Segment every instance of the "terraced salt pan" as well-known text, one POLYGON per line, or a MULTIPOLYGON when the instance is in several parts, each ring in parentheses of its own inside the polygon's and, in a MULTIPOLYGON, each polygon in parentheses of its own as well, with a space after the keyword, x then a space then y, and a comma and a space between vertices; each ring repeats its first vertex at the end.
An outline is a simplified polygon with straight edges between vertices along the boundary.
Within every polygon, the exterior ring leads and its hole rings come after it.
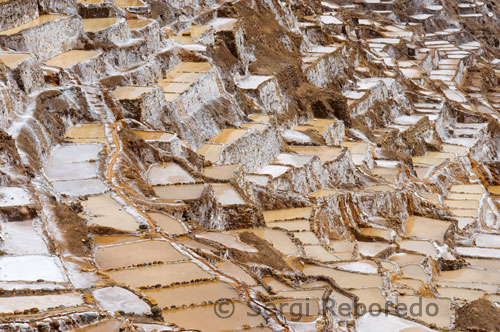
POLYGON ((235 128, 231 128, 229 129, 225 129, 216 136, 210 139, 209 142, 219 144, 229 144, 233 143, 237 140, 244 136, 248 133, 248 130, 244 129, 235 128))
POLYGON ((241 251, 252 252, 258 252, 258 250, 254 247, 239 240, 236 234, 232 234, 215 232, 207 232, 209 233, 197 234, 196 238, 206 239, 207 240, 217 242, 227 247, 236 249, 241 251))
POLYGON ((153 20, 149 19, 128 19, 127 22, 131 30, 139 30, 147 26, 153 22, 153 20))
POLYGON ((311 207, 303 207, 301 208, 293 208, 289 209, 275 210, 267 211, 263 212, 264 218, 266 222, 280 221, 283 220, 304 219, 308 219, 312 216, 313 208, 311 207))
POLYGON ((260 169, 257 173, 257 174, 266 175, 268 175, 274 178, 278 177, 284 174, 291 169, 291 168, 287 166, 275 165, 267 165, 260 169))
POLYGON ((444 204, 452 208, 463 209, 478 209, 479 207, 479 201, 477 200, 444 200, 444 204))
POLYGON ((28 191, 23 188, 17 187, 0 187, 0 206, 3 207, 18 206, 27 205, 32 203, 32 198, 28 191))
POLYGON ((83 207, 84 211, 83 215, 89 225, 113 228, 119 230, 127 232, 134 232, 138 229, 139 225, 133 216, 126 212, 124 208, 115 200, 109 196, 91 196, 81 203, 83 207))
POLYGON ((323 246, 319 245, 304 245, 304 250, 307 257, 317 260, 321 262, 326 262, 339 261, 340 259, 341 258, 327 251, 323 246))
POLYGON ((235 176, 235 172, 239 169, 239 165, 235 164, 231 165, 225 165, 215 166, 205 167, 203 172, 203 176, 204 175, 211 178, 223 180, 229 180, 235 176))
POLYGON ((135 294, 121 287, 107 287, 105 288, 97 289, 92 292, 93 297, 95 298, 100 308, 107 311, 114 312, 122 311, 126 313, 133 313, 139 315, 151 314, 149 305, 144 302, 135 294))
POLYGON ((279 251, 285 255, 297 256, 298 252, 298 249, 286 233, 280 230, 271 229, 265 228, 257 228, 253 229, 240 230, 236 232, 246 231, 251 232, 265 240, 269 242, 279 251))
POLYGON ((64 194, 70 196, 80 196, 101 194, 107 191, 108 187, 99 179, 84 179, 80 180, 74 180, 58 181, 54 181, 51 183, 55 190, 61 194, 64 194))
POLYGON ((87 143, 106 143, 107 141, 105 133, 105 128, 103 124, 93 123, 89 123, 85 124, 81 124, 71 127, 66 133, 65 138, 70 141, 74 142, 87 143))
POLYGON ((450 191, 452 193, 462 193, 479 194, 483 194, 485 191, 483 187, 481 185, 477 184, 474 184, 470 185, 455 185, 451 186, 450 191))
POLYGON ((294 233, 294 237, 299 240, 302 244, 309 245, 318 245, 320 244, 319 240, 315 234, 313 232, 309 231, 304 231, 302 232, 296 232, 294 233))
POLYGON ((266 277, 261 279, 262 284, 265 285, 266 288, 271 289, 275 292, 287 292, 292 291, 295 289, 278 280, 273 277, 266 277))
POLYGON ((377 275, 369 274, 354 273, 335 269, 326 267, 311 265, 306 265, 303 270, 303 274, 310 276, 324 276, 332 278, 340 287, 348 289, 358 288, 375 287, 382 287, 383 281, 381 277, 377 275))
POLYGON ((215 302, 221 298, 232 299, 238 299, 239 296, 235 289, 223 282, 219 281, 210 282, 196 283, 188 285, 182 285, 166 288, 154 289, 142 291, 144 294, 154 299, 160 308, 168 308, 173 305, 180 307, 183 305, 202 304, 200 303, 211 301, 215 302))
POLYGON ((444 236, 446 232, 452 224, 452 223, 448 221, 429 218, 416 216, 411 216, 406 220, 404 224, 405 234, 411 236, 423 239, 427 239, 442 242, 444 241, 444 236))
POLYGON ((0 36, 11 36, 17 34, 22 31, 31 28, 42 25, 55 20, 66 18, 69 16, 65 15, 60 15, 53 14, 49 15, 41 15, 33 20, 26 23, 13 28, 2 31, 0 31, 0 36))
MULTIPOLYGON (((289 231, 295 232, 299 232, 303 233, 303 231, 309 231, 310 229, 310 224, 309 220, 301 219, 297 220, 293 220, 270 222, 266 222, 266 226, 270 228, 276 227, 278 228, 282 228, 289 231)), ((305 236, 306 235, 302 235, 298 237, 305 236)))
POLYGON ((257 282, 245 271, 237 265, 229 261, 222 261, 222 262, 215 264, 215 266, 219 271, 232 277, 244 283, 249 286, 253 286, 257 284, 257 282))
POLYGON ((49 253, 41 234, 43 233, 40 222, 25 221, 23 222, 11 222, 3 223, 2 227, 3 227, 2 241, 0 241, 0 250, 8 254, 15 255, 48 255, 49 253))
POLYGON ((176 200, 192 200, 199 199, 207 186, 204 184, 196 184, 192 185, 179 185, 157 186, 153 187, 155 194, 161 198, 165 199, 176 200))
POLYGON ((440 296, 446 298, 452 298, 464 300, 469 301, 473 301, 478 299, 484 296, 485 292, 481 290, 466 289, 462 288, 452 287, 437 287, 437 290, 440 296))
POLYGON ((400 271, 402 275, 406 278, 410 279, 419 280, 423 282, 423 283, 427 283, 428 279, 427 275, 426 274, 421 265, 417 264, 410 264, 405 266, 401 267, 400 271))
POLYGON ((377 242, 358 242, 358 249, 360 254, 364 256, 371 257, 377 256, 378 255, 391 247, 391 245, 387 243, 377 242))
POLYGON ((168 241, 153 240, 155 241, 143 241, 112 246, 102 247, 98 248, 95 255, 95 260, 100 269, 105 269, 118 268, 135 265, 150 263, 157 261, 164 262, 170 262, 188 259, 188 258, 172 247, 168 241))
POLYGON ((246 326, 254 327, 266 322, 262 316, 258 315, 249 307, 247 305, 240 302, 234 302, 234 313, 228 318, 221 318, 214 313, 213 305, 193 307, 186 309, 172 310, 164 311, 162 316, 166 322, 174 323, 180 327, 191 330, 200 330, 210 332, 214 332, 224 330, 233 330, 238 329, 245 325, 246 326))
POLYGON ((265 76, 249 75, 249 76, 242 80, 238 82, 236 82, 236 85, 240 88, 246 90, 253 90, 257 89, 260 85, 269 80, 273 78, 273 76, 265 76))
POLYGON ((218 202, 223 205, 236 205, 247 204, 244 200, 231 184, 223 183, 213 183, 211 185, 213 189, 218 202))
POLYGON ((233 18, 222 18, 218 17, 207 23, 207 25, 212 27, 215 31, 230 31, 234 29, 238 21, 237 19, 233 18))
POLYGON ((371 186, 363 188, 362 190, 366 192, 374 191, 375 192, 394 192, 395 190, 395 188, 388 185, 374 185, 376 186, 371 186))
POLYGON ((372 312, 379 311, 375 304, 380 305, 380 308, 384 308, 386 304, 386 298, 382 294, 380 288, 366 288, 362 289, 354 290, 349 291, 359 298, 358 304, 364 304, 368 308, 372 308, 372 312))
POLYGON ((327 147, 309 147, 293 146, 289 146, 290 150, 301 155, 316 156, 320 159, 323 164, 327 162, 335 160, 339 155, 342 149, 339 148, 327 147))
POLYGON ((119 332, 121 327, 122 327, 122 322, 114 319, 110 319, 112 320, 106 320, 106 321, 93 324, 87 327, 81 328, 76 329, 75 332, 119 332))
POLYGON ((119 7, 125 8, 128 7, 145 7, 146 5, 143 1, 139 0, 115 0, 116 5, 119 7))
POLYGON ((494 271, 500 271, 500 260, 484 258, 466 258, 466 262, 468 262, 469 263, 471 267, 476 267, 494 271))
POLYGON ((414 296, 398 296, 398 303, 405 303, 408 309, 412 304, 419 303, 419 300, 422 300, 422 308, 424 308, 421 313, 412 313, 412 310, 408 310, 408 316, 410 317, 426 323, 427 324, 434 324, 440 328, 446 328, 450 326, 452 322, 451 301, 448 299, 443 299, 422 297, 414 296), (429 309, 430 315, 425 309, 425 307, 429 309), (434 311, 437 311, 436 315, 434 315, 434 311), (434 308, 430 306, 434 306, 434 308))
POLYGON ((299 168, 304 166, 311 161, 312 157, 313 156, 305 156, 292 154, 284 153, 280 153, 274 161, 275 164, 290 165, 299 168))
POLYGON ((500 236, 499 234, 495 234, 479 233, 474 236, 474 241, 476 245, 476 246, 483 247, 496 248, 500 248, 500 236))
POLYGON ((4 63, 5 65, 11 69, 14 69, 28 58, 29 58, 30 54, 24 53, 8 53, 0 52, 0 61, 4 63))
POLYGON ((213 163, 217 163, 219 160, 221 155, 222 147, 223 149, 223 144, 204 144, 197 150, 197 154, 201 155, 207 160, 213 163))
POLYGON ((476 287, 469 286, 465 288, 479 288, 479 284, 490 284, 494 285, 497 289, 500 284, 500 272, 477 269, 467 267, 458 270, 450 271, 443 271, 438 275, 436 279, 441 282, 444 281, 459 284, 459 283, 478 284, 476 287))
POLYGON ((116 99, 121 100, 135 100, 139 99, 145 94, 152 92, 154 89, 153 87, 149 87, 145 86, 146 87, 136 86, 124 86, 118 88, 111 92, 116 99))
POLYGON ((356 330, 359 332, 389 332, 387 331, 396 332, 434 332, 437 330, 430 329, 423 325, 414 322, 409 320, 406 320, 400 317, 392 315, 375 315, 367 313, 357 319, 356 324, 356 330))
POLYGON ((191 281, 198 279, 212 278, 214 276, 202 269, 197 265, 191 262, 182 262, 184 263, 166 264, 158 265, 121 270, 108 272, 106 274, 112 279, 119 283, 123 283, 131 287, 136 288, 143 286, 147 286, 151 287, 158 284, 163 285, 169 285, 178 282, 191 281))
POLYGON ((80 50, 72 50, 65 52, 58 55, 45 62, 45 65, 49 66, 56 67, 63 69, 67 69, 77 64, 96 58, 100 53, 96 51, 90 50, 92 51, 80 50))
POLYGON ((151 166, 147 173, 149 183, 152 185, 185 184, 188 183, 194 183, 195 181, 193 177, 185 170, 176 163, 171 162, 167 163, 156 165, 151 166))
POLYGON ((83 27, 85 32, 89 33, 95 33, 104 30, 113 25, 123 20, 122 18, 114 17, 110 17, 108 18, 90 18, 82 19, 82 21, 83 27))
POLYGON ((384 240, 389 241, 395 236, 395 232, 393 230, 380 228, 362 228, 360 231, 360 235, 372 238, 376 238, 384 240))
POLYGON ((149 215, 160 229, 170 235, 176 235, 183 234, 187 232, 186 230, 180 221, 170 216, 159 213, 148 213, 149 215))
POLYGON ((457 252, 457 253, 463 256, 468 257, 494 258, 499 259, 500 257, 500 249, 485 248, 469 247, 457 247, 455 248, 457 252))
POLYGON ((13 313, 16 311, 22 311, 33 308, 36 308, 42 311, 60 306, 73 307, 84 304, 81 296, 76 294, 58 294, 56 295, 30 296, 6 297, 2 297, 0 304, 0 313, 13 313))
POLYGON ((62 268, 59 260, 55 257, 38 255, 27 255, 25 256, 0 256, 0 281, 30 281, 35 282, 38 280, 42 280, 52 282, 66 282, 66 279, 62 271, 62 268))
POLYGON ((345 271, 350 272, 356 272, 366 274, 377 274, 378 272, 378 268, 376 264, 374 262, 370 261, 357 261, 355 262, 350 262, 340 263, 334 264, 335 268, 345 271))
POLYGON ((96 162, 86 163, 75 163, 57 164, 49 162, 45 167, 45 172, 48 179, 52 181, 65 181, 79 179, 87 179, 96 178, 98 174, 98 165, 96 162))
POLYGON ((405 250, 412 251, 435 258, 436 258, 438 253, 433 244, 427 241, 411 240, 406 240, 399 242, 399 244, 400 248, 405 250))

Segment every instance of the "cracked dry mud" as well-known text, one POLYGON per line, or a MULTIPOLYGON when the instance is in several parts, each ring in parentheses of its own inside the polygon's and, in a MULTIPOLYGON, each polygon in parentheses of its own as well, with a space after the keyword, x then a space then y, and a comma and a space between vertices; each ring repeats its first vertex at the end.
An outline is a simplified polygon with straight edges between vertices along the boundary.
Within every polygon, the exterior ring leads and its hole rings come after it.
POLYGON ((239 0, 2 0, 0 12, 0 331, 107 331, 343 331, 347 332, 474 331, 500 331, 500 11, 497 0, 458 0, 239 0))

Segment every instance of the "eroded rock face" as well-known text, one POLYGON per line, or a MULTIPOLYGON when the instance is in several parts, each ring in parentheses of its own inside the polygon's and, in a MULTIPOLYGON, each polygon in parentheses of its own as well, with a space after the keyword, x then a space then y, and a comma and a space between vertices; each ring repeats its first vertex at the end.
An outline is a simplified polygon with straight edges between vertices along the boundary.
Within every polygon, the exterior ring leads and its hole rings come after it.
POLYGON ((500 94, 499 9, 490 1, 315 1, 290 0, 214 1, 210 0, 24 1, 0 1, 0 281, 1 331, 117 331, 244 330, 371 331, 375 325, 382 331, 495 330, 500 281, 500 94), (437 307, 437 315, 398 314, 396 308, 416 302, 437 307), (231 300, 235 312, 224 320, 215 311, 221 299, 231 300), (384 310, 388 313, 375 318, 354 308, 341 312, 339 305, 364 305, 372 311, 384 310))

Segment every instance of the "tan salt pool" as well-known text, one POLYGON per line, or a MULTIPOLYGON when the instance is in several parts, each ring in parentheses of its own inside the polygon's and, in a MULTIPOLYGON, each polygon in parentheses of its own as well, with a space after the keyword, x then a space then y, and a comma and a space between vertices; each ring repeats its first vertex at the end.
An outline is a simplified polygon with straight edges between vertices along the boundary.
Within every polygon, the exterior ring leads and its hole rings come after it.
POLYGON ((153 22, 153 20, 147 19, 129 19, 131 20, 127 20, 129 27, 132 30, 138 30, 143 28, 153 22))
POLYGON ((183 234, 187 232, 180 221, 170 216, 159 213, 148 213, 149 215, 160 229, 168 234, 172 235, 176 235, 183 234))
POLYGON ((326 267, 317 266, 313 265, 306 265, 303 270, 303 274, 310 276, 324 276, 332 278, 340 287, 349 289, 356 288, 379 287, 383 287, 383 280, 379 275, 348 272, 326 267))
POLYGON ((229 129, 225 129, 216 136, 210 139, 209 142, 219 144, 230 144, 234 142, 248 133, 248 130, 244 129, 240 129, 236 128, 236 129, 231 128, 229 129))
POLYGON ((171 162, 151 166, 147 173, 148 181, 152 186, 159 185, 182 184, 194 183, 195 181, 193 177, 185 170, 176 163, 171 162))
POLYGON ((73 142, 88 143, 107 143, 105 132, 105 128, 103 124, 93 123, 88 123, 86 124, 80 124, 76 126, 71 127, 66 133, 65 138, 73 142))
POLYGON ((137 288, 143 286, 153 286, 158 284, 163 285, 169 285, 178 282, 192 281, 196 279, 214 278, 211 274, 205 271, 195 264, 191 262, 182 262, 182 263, 156 265, 109 272, 105 273, 112 279, 119 283, 123 283, 133 288, 137 288))
POLYGON ((45 62, 45 65, 65 69, 69 68, 79 63, 81 63, 97 57, 99 56, 99 52, 91 50, 92 51, 82 50, 71 50, 66 52, 65 52, 58 55, 45 62))
POLYGON ((197 153, 201 155, 207 160, 213 163, 217 163, 220 159, 221 153, 223 146, 222 144, 203 144, 197 151, 197 153))
POLYGON ((310 224, 309 220, 301 219, 297 220, 294 220, 270 222, 266 222, 266 226, 270 228, 276 227, 285 229, 289 231, 309 231, 310 229, 310 224))
POLYGON ((228 180, 234 177, 235 173, 239 167, 239 165, 235 164, 233 165, 229 165, 213 166, 204 168, 204 170, 203 174, 208 177, 216 179, 224 180, 228 180))
POLYGON ((416 216, 412 216, 406 220, 404 224, 405 232, 406 235, 424 239, 428 239, 443 242, 445 233, 448 230, 452 223, 448 221, 416 216))
POLYGON ((265 240, 269 242, 279 251, 285 255, 291 255, 296 256, 298 253, 298 249, 289 237, 284 231, 272 229, 264 228, 257 228, 253 229, 239 230, 236 232, 241 232, 246 231, 251 232, 265 240))
POLYGON ((9 36, 14 35, 20 32, 29 28, 35 27, 52 21, 68 17, 67 15, 60 15, 52 14, 50 15, 42 15, 35 19, 26 23, 10 29, 2 31, 0 31, 0 36, 9 36))
POLYGON ((0 61, 4 63, 7 66, 12 69, 16 68, 16 67, 30 56, 30 54, 24 53, 0 53, 0 61))
POLYGON ((82 205, 85 213, 83 218, 87 219, 89 225, 93 225, 112 228, 122 231, 129 232, 134 232, 138 229, 139 225, 133 216, 126 212, 124 208, 115 200, 108 196, 90 196, 86 201, 82 201, 82 205))
POLYGON ((110 17, 108 18, 90 18, 82 19, 82 23, 84 28, 84 31, 88 33, 95 33, 104 30, 109 27, 121 21, 123 19, 116 17, 110 17))
POLYGON ((215 193, 215 195, 219 203, 223 205, 236 205, 247 204, 244 200, 231 184, 226 184, 212 183, 211 185, 215 193))
POLYGON ((153 87, 141 86, 124 86, 118 88, 111 92, 116 99, 123 100, 133 100, 140 99, 144 94, 149 93, 155 89, 153 87))
POLYGON ((146 4, 140 0, 115 0, 116 5, 119 7, 141 7, 146 6, 146 4))
POLYGON ((153 187, 155 194, 161 198, 165 199, 176 200, 194 200, 200 198, 206 186, 205 184, 195 184, 191 185, 179 185, 157 186, 153 187))
POLYGON ((144 241, 97 248, 95 259, 98 266, 102 269, 118 268, 123 267, 147 263, 151 263, 156 261, 165 262, 170 262, 182 260, 186 260, 188 257, 182 254, 171 246, 169 242, 160 240, 153 241, 144 241))
POLYGON ((300 219, 308 219, 312 216, 313 208, 311 207, 305 207, 301 208, 295 208, 289 209, 275 210, 267 211, 263 212, 265 221, 268 222, 287 220, 300 219))
POLYGON ((160 308, 168 308, 173 305, 179 307, 183 305, 198 305, 205 301, 211 301, 216 302, 219 298, 235 299, 240 298, 236 290, 228 284, 220 281, 214 281, 212 282, 208 282, 186 285, 182 285, 165 288, 146 290, 141 292, 154 299, 160 308))
POLYGON ((78 332, 119 332, 121 327, 123 323, 122 322, 117 320, 111 319, 112 320, 108 320, 94 324, 91 325, 83 328, 78 328, 73 331, 78 332))
POLYGON ((323 164, 327 162, 335 160, 341 152, 341 148, 325 147, 309 147, 293 146, 289 146, 290 150, 299 154, 311 156, 316 156, 320 159, 323 164))
POLYGON ((341 259, 340 258, 329 252, 322 246, 320 245, 304 245, 304 249, 307 257, 317 260, 321 262, 327 262, 338 261, 341 259))
POLYGON ((171 323, 174 323, 180 327, 187 329, 196 329, 201 331, 212 332, 231 329, 236 329, 245 326, 255 327, 266 322, 262 316, 258 315, 249 307, 245 304, 240 302, 234 302, 234 313, 228 318, 221 318, 214 313, 214 305, 198 306, 185 309, 163 311, 163 316, 164 320, 171 323))

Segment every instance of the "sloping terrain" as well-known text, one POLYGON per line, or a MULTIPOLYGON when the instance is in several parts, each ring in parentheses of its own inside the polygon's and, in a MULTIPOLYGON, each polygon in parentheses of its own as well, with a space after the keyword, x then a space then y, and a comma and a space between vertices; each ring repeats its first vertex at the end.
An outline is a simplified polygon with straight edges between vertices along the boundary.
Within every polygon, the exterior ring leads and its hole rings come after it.
POLYGON ((500 6, 493 0, 239 0, 2 0, 0 12, 0 331, 263 331, 497 331, 500 318, 500 6))

